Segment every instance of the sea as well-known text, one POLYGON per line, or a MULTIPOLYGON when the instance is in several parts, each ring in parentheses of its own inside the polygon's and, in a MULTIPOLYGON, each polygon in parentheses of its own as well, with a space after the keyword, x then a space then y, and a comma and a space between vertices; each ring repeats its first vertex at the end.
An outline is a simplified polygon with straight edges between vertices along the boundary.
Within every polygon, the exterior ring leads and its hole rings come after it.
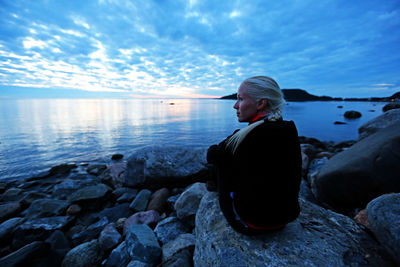
MULTIPOLYGON (((32 177, 57 165, 65 163, 110 163, 113 154, 123 154, 125 159, 136 150, 146 146, 173 146, 206 147, 221 141, 235 130, 247 126, 237 121, 236 112, 233 108, 235 100, 206 99, 1 99, 0 104, 0 180, 14 180, 32 177)), ((359 127, 364 123, 382 114, 382 107, 387 103, 381 102, 320 102, 288 102, 284 110, 284 119, 295 121, 300 136, 312 137, 324 141, 336 143, 351 140, 357 140, 359 127), (349 110, 355 110, 362 113, 362 118, 350 120, 344 118, 343 113, 349 110), (333 124, 336 120, 346 124, 333 124)))

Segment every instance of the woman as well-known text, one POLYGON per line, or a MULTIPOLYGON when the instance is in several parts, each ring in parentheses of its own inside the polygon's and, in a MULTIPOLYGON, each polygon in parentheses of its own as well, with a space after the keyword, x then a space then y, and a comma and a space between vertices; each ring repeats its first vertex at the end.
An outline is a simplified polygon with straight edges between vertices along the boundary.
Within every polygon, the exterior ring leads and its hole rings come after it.
POLYGON ((249 126, 235 132, 218 145, 214 145, 209 148, 207 155, 207 161, 215 167, 214 175, 217 185, 221 209, 226 219, 236 231, 249 235, 261 234, 271 231, 281 229, 289 222, 297 218, 300 211, 298 200, 298 195, 301 178, 301 154, 298 139, 297 129, 292 121, 282 121, 282 109, 285 103, 282 91, 274 80, 265 76, 256 76, 245 80, 238 89, 237 100, 234 106, 239 122, 248 122, 249 126))

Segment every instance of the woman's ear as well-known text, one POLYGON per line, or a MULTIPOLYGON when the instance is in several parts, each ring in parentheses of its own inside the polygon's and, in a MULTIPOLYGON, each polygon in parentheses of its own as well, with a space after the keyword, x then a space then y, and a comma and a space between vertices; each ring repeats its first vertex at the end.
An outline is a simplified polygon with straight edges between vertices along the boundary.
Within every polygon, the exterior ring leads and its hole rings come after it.
POLYGON ((262 111, 266 110, 268 106, 268 102, 266 98, 264 98, 260 99, 257 103, 257 109, 258 111, 262 111))

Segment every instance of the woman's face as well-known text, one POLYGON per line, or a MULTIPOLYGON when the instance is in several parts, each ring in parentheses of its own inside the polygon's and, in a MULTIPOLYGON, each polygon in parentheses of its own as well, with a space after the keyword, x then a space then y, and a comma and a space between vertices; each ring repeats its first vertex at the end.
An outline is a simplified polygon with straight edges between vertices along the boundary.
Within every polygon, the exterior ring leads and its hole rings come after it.
POLYGON ((238 121, 241 122, 250 122, 252 118, 254 118, 257 114, 258 113, 257 104, 255 100, 251 98, 247 91, 246 85, 242 83, 239 88, 238 91, 237 96, 237 100, 233 108, 236 109, 237 113, 238 121))

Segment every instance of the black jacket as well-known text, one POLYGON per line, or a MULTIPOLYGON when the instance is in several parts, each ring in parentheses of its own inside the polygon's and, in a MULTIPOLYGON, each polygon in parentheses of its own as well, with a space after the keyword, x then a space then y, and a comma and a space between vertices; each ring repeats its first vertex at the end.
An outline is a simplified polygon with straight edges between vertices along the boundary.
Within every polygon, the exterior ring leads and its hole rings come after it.
POLYGON ((226 142, 229 137, 219 144, 210 147, 207 154, 207 161, 215 166, 220 203, 222 211, 230 224, 238 231, 232 210, 232 203, 231 192, 233 192, 234 207, 242 220, 261 227, 270 227, 287 223, 297 218, 300 211, 298 200, 298 195, 301 179, 301 155, 297 129, 292 121, 271 121, 265 120, 263 124, 255 127, 244 139, 239 145, 234 155, 226 148, 226 142))

